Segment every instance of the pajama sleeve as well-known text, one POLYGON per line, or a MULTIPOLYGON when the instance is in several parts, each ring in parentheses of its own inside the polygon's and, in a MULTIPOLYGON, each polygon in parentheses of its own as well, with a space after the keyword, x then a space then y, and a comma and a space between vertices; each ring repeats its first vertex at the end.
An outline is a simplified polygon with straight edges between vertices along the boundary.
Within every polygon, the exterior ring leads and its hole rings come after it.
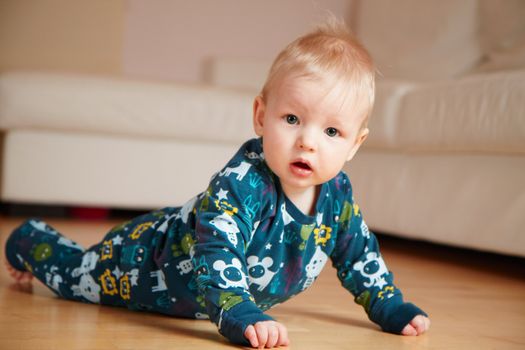
POLYGON ((240 179, 233 174, 229 177, 224 173, 219 173, 212 181, 210 186, 204 195, 197 210, 196 235, 196 242, 194 246, 192 259, 198 288, 204 299, 209 317, 217 326, 220 333, 231 341, 238 344, 249 345, 248 340, 244 336, 244 331, 248 325, 261 321, 273 319, 265 314, 257 307, 248 287, 245 249, 250 240, 254 224, 258 219, 260 203, 258 198, 254 198, 254 191, 249 190, 249 182, 253 177, 246 176, 240 179), (244 181, 248 182, 247 186, 244 181))
POLYGON ((355 298, 355 302, 363 306, 370 319, 381 327, 384 331, 399 334, 408 323, 417 315, 428 315, 412 303, 405 303, 401 292, 393 283, 393 274, 388 269, 380 253, 378 243, 374 234, 370 232, 363 218, 358 206, 353 200, 352 191, 349 180, 345 176, 346 187, 339 224, 339 230, 336 243, 336 247, 331 257, 334 266, 337 270, 338 277, 344 287, 352 293, 355 298))

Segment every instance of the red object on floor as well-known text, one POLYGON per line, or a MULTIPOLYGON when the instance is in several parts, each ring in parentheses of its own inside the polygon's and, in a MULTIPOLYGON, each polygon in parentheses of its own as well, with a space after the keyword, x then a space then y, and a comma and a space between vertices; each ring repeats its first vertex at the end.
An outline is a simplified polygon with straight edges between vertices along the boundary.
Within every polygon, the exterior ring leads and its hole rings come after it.
POLYGON ((100 220, 109 218, 110 211, 108 208, 86 207, 71 207, 70 210, 70 216, 75 219, 92 220, 100 220))

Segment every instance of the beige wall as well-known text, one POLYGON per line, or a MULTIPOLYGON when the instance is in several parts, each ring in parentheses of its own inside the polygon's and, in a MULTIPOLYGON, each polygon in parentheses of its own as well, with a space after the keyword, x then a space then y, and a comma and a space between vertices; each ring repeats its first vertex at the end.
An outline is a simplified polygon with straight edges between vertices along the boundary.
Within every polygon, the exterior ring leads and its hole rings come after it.
POLYGON ((326 10, 344 18, 348 18, 351 0, 273 0, 257 1, 235 0, 61 0, 0 0, 0 71, 19 69, 67 71, 87 73, 120 74, 131 77, 189 82, 202 82, 206 63, 213 57, 265 61, 270 61, 284 45, 322 20, 326 10))
POLYGON ((237 59, 271 60, 288 42, 312 28, 317 23, 321 21, 327 10, 343 18, 347 18, 351 1, 347 0, 274 0, 257 1, 235 0, 148 0, 129 0, 129 9, 125 36, 124 53, 124 73, 129 76, 195 82, 202 80, 206 61, 214 57, 237 59))
POLYGON ((38 0, 34 1, 24 0, 0 0, 0 71, 15 69, 38 69, 110 74, 119 74, 122 70, 122 50, 125 7, 125 0, 38 0))

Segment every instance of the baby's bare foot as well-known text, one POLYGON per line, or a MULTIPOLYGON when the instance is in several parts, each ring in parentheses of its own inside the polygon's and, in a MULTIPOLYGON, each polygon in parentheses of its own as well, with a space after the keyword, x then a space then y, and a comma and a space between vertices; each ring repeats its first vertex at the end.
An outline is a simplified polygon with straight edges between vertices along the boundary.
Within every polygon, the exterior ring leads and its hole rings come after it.
POLYGON ((5 264, 9 274, 17 283, 24 284, 31 283, 33 276, 30 272, 24 271, 20 271, 11 266, 6 260, 5 264))

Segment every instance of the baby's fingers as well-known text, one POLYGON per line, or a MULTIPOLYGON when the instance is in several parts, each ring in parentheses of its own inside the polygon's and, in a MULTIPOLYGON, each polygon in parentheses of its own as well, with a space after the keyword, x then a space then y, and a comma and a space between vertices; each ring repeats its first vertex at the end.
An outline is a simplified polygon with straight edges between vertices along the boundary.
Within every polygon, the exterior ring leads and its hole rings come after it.
POLYGON ((418 335, 422 334, 428 330, 430 326, 430 320, 426 317, 419 315, 413 319, 411 323, 416 330, 418 335))
POLYGON ((401 333, 402 335, 407 336, 415 336, 418 334, 416 329, 410 324, 407 324, 403 329, 401 333))
POLYGON ((261 322, 257 322, 255 325, 247 327, 244 334, 249 341, 252 347, 263 348, 272 348, 280 346, 288 346, 289 344, 288 334, 285 326, 276 321, 263 321, 261 322))
POLYGON ((278 325, 279 333, 279 337, 277 345, 280 346, 288 346, 289 344, 289 342, 287 330, 285 326, 279 323, 278 325))
POLYGON ((278 345, 279 337, 279 330, 277 324, 278 323, 270 323, 267 328, 268 334, 266 345, 267 348, 272 348, 278 345))
POLYGON ((244 335, 248 340, 250 343, 252 347, 257 348, 259 345, 257 334, 253 325, 249 325, 246 329, 244 333, 244 335))
POLYGON ((268 322, 257 322, 255 325, 255 330, 257 334, 258 343, 258 347, 260 348, 264 348, 267 344, 269 334, 268 325, 267 327, 268 322))
POLYGON ((424 333, 429 329, 430 325, 430 321, 427 317, 420 315, 418 315, 411 320, 409 324, 406 325, 402 331, 402 335, 411 336, 415 336, 420 335, 424 333))

